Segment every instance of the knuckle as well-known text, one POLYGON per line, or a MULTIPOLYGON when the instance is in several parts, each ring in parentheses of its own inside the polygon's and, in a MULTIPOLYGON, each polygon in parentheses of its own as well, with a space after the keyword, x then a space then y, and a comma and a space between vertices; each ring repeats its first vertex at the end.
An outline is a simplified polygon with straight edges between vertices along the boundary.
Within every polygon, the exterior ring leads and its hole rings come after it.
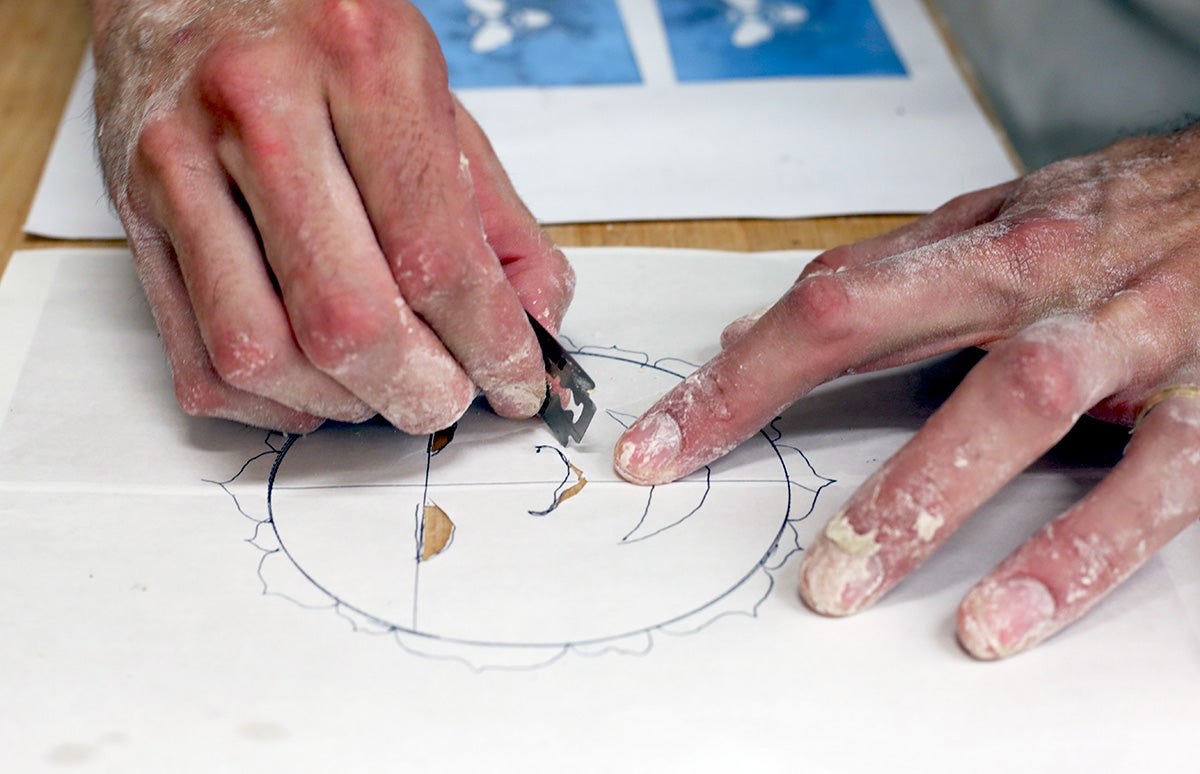
POLYGON ((139 134, 135 150, 136 165, 152 175, 159 176, 174 167, 178 160, 180 143, 182 138, 181 128, 175 120, 165 116, 159 116, 145 124, 139 134))
POLYGON ((722 369, 715 369, 710 373, 706 388, 702 393, 703 400, 710 416, 718 420, 726 422, 734 417, 741 402, 739 397, 742 393, 722 369))
POLYGON ((836 340, 844 337, 852 331, 854 315, 853 302, 844 282, 835 275, 819 274, 807 277, 794 286, 781 301, 789 317, 804 329, 806 333, 824 340, 836 340))
POLYGON ((216 44, 199 64, 196 71, 197 84, 201 96, 221 113, 231 118, 257 114, 270 100, 264 69, 266 60, 261 47, 240 42, 216 44))
POLYGON ((271 53, 258 46, 227 44, 215 48, 197 70, 200 93, 214 123, 213 137, 209 142, 217 146, 228 135, 246 147, 247 157, 264 164, 280 161, 288 168, 295 165, 289 157, 294 146, 294 128, 289 116, 295 109, 296 91, 291 88, 280 88, 280 79, 292 79, 291 75, 279 72, 279 64, 271 53))
POLYGON ((227 415, 231 406, 225 387, 210 374, 199 374, 192 372, 176 373, 174 377, 174 389, 177 403, 186 414, 197 417, 215 417, 227 415))
POLYGON ((1054 285, 1063 274, 1062 259, 1070 259, 1083 236, 1086 225, 1077 219, 1043 215, 1032 215, 997 226, 999 232, 990 239, 982 257, 992 266, 986 275, 994 278, 990 289, 1012 313, 1023 313, 1033 301, 1054 295, 1061 289, 1054 285))
MULTIPOLYGON (((374 79, 378 77, 380 57, 393 56, 401 50, 410 66, 404 70, 409 77, 426 67, 442 64, 440 47, 420 12, 410 3, 385 3, 374 0, 325 0, 319 6, 317 35, 323 49, 333 61, 365 77, 374 79), (396 40, 404 40, 403 49, 396 48, 396 40)), ((444 64, 436 70, 444 73, 444 64)))
POLYGON ((226 383, 243 390, 252 390, 256 387, 272 381, 276 370, 276 353, 269 347, 262 344, 243 331, 220 334, 214 338, 209 348, 210 359, 218 376, 226 383))
POLYGON ((359 357, 375 348, 387 336, 388 316, 380 309, 359 299, 351 299, 338 295, 325 295, 316 300, 307 311, 296 330, 297 341, 311 363, 323 372, 336 373, 349 368, 359 357))
POLYGON ((1060 344, 1041 340, 1019 340, 1011 343, 1007 350, 1003 378, 1009 399, 1026 412, 1045 419, 1057 421, 1075 418, 1089 407, 1091 386, 1076 362, 1060 344))
POLYGON ((405 297, 414 310, 423 313, 440 304, 458 298, 471 289, 478 273, 475 263, 456 251, 443 240, 426 236, 410 240, 392 261, 398 283, 403 289, 405 297))
POLYGON ((382 20, 378 5, 368 0, 324 0, 319 5, 321 22, 322 26, 330 31, 332 36, 346 38, 367 39, 373 37, 382 20))
POLYGON ((396 9, 402 16, 407 9, 407 3, 384 6, 369 0, 324 0, 319 6, 319 23, 323 39, 348 56, 377 54, 384 47, 384 41, 390 39, 396 14, 387 12, 396 9))
POLYGON ((686 422, 696 421, 711 424, 728 423, 736 416, 741 403, 738 399, 739 391, 728 374, 720 366, 700 370, 686 378, 675 391, 673 402, 680 417, 686 422))
POLYGON ((321 5, 319 37, 323 48, 333 60, 345 65, 351 65, 376 59, 384 53, 384 28, 388 20, 373 4, 356 0, 328 0, 321 5))
POLYGON ((372 0, 325 0, 319 4, 320 28, 328 32, 329 40, 336 41, 349 50, 363 46, 374 48, 389 36, 392 19, 409 17, 409 4, 394 4, 384 5, 372 0))
POLYGON ((209 161, 188 138, 187 131, 174 117, 160 116, 146 123, 137 141, 130 170, 131 180, 140 186, 146 186, 160 202, 173 212, 187 211, 195 201, 197 182, 209 176, 209 161))
POLYGON ((1042 255, 1054 251, 1060 251, 1063 247, 1078 244, 1084 236, 1087 229, 1085 221, 1079 218, 1050 214, 1033 216, 1013 226, 1004 240, 1011 246, 1026 254, 1042 255))

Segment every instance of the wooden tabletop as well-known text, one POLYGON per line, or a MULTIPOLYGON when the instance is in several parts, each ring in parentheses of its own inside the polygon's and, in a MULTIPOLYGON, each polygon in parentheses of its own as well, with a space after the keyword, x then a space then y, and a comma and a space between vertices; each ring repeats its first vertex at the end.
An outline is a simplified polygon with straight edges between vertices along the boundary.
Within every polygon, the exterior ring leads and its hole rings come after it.
MULTIPOLYGON (((0 272, 7 263, 12 250, 71 244, 24 235, 22 228, 88 37, 87 0, 0 1, 0 272)), ((580 224, 553 226, 549 230, 558 243, 565 246, 635 245, 743 250, 825 248, 875 235, 911 220, 910 214, 780 220, 722 220, 580 224)))

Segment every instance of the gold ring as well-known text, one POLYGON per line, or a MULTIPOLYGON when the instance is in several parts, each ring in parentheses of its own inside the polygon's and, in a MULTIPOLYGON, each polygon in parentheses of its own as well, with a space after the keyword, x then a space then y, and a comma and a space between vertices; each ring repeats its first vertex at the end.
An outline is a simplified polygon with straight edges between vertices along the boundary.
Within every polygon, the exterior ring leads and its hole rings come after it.
POLYGON ((1134 422, 1135 429, 1150 412, 1155 407, 1162 402, 1173 397, 1184 397, 1200 399, 1200 385, 1192 384, 1180 384, 1166 387, 1155 392, 1145 401, 1134 422))

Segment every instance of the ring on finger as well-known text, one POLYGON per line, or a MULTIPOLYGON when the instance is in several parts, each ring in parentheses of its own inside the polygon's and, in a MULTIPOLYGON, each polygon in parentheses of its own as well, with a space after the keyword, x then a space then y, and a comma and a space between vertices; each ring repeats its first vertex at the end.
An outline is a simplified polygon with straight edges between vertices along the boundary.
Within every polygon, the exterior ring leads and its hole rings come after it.
POLYGON ((1181 397, 1200 399, 1200 385, 1187 383, 1167 386, 1151 394, 1144 403, 1134 422, 1134 430, 1157 405, 1170 398, 1181 397))

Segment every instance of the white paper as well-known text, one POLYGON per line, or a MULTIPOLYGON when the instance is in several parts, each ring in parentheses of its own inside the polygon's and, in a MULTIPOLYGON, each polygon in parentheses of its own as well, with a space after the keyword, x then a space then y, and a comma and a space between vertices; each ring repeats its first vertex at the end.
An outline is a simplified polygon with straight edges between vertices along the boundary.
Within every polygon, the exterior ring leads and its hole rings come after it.
POLYGON ((68 239, 115 239, 126 237, 123 228, 109 201, 95 151, 94 130, 94 113, 91 100, 94 77, 93 62, 89 47, 80 67, 80 72, 72 88, 36 193, 26 220, 25 231, 46 237, 68 239))
MULTIPOLYGON (((962 192, 1002 182, 1016 174, 995 134, 972 99, 919 0, 875 0, 874 10, 905 71, 898 75, 739 78, 681 83, 668 41, 658 0, 621 0, 615 3, 636 64, 636 83, 618 85, 458 88, 460 98, 488 133, 517 188, 540 220, 548 223, 718 217, 797 217, 882 212, 922 212, 962 192)), ((49 236, 109 238, 123 235, 106 202, 93 159, 88 95, 93 74, 86 61, 27 224, 28 231, 49 236)), ((467 26, 472 6, 505 7, 505 3, 461 3, 457 0, 427 0, 423 5, 467 26)), ((729 35, 745 20, 744 3, 729 3, 729 35)), ((508 45, 514 47, 547 31, 534 29, 508 45)), ((547 73, 562 67, 561 60, 541 62, 547 73)), ((544 2, 566 14, 576 4, 544 2)), ((775 6, 804 6, 799 2, 764 3, 767 13, 775 6)), ((511 3, 513 14, 527 9, 524 3, 511 3)), ((505 56, 508 47, 478 57, 505 56)))
POLYGON ((790 769, 837 774, 880 771, 927 772, 1195 771, 1190 732, 1200 720, 1200 572, 1194 527, 1078 624, 1030 653, 996 664, 974 663, 953 642, 953 610, 967 587, 1042 522, 1088 490, 1106 471, 1079 459, 1039 463, 986 506, 939 554, 869 613, 836 622, 808 613, 793 593, 797 553, 860 482, 922 423, 958 366, 953 361, 848 380, 823 388, 784 415, 774 428, 712 466, 708 499, 696 504, 701 476, 650 492, 615 480, 607 456, 616 418, 637 410, 675 377, 646 363, 681 372, 712 354, 723 322, 773 299, 810 254, 735 254, 613 249, 571 251, 580 287, 564 330, 599 383, 594 396, 601 411, 584 444, 564 450, 589 483, 547 516, 529 514, 550 504, 568 473, 539 422, 505 422, 475 411, 440 455, 426 459, 426 441, 381 428, 323 430, 296 442, 279 461, 270 512, 266 484, 283 438, 226 422, 186 418, 176 409, 154 329, 123 250, 18 252, 0 286, 0 329, 18 332, 0 348, 0 376, 15 386, 0 431, 0 582, 7 603, 0 617, 1 692, 10 708, 0 729, 6 770, 75 767, 116 771, 329 770, 645 771, 790 769), (432 501, 457 525, 450 546, 418 567, 414 517, 432 501))

